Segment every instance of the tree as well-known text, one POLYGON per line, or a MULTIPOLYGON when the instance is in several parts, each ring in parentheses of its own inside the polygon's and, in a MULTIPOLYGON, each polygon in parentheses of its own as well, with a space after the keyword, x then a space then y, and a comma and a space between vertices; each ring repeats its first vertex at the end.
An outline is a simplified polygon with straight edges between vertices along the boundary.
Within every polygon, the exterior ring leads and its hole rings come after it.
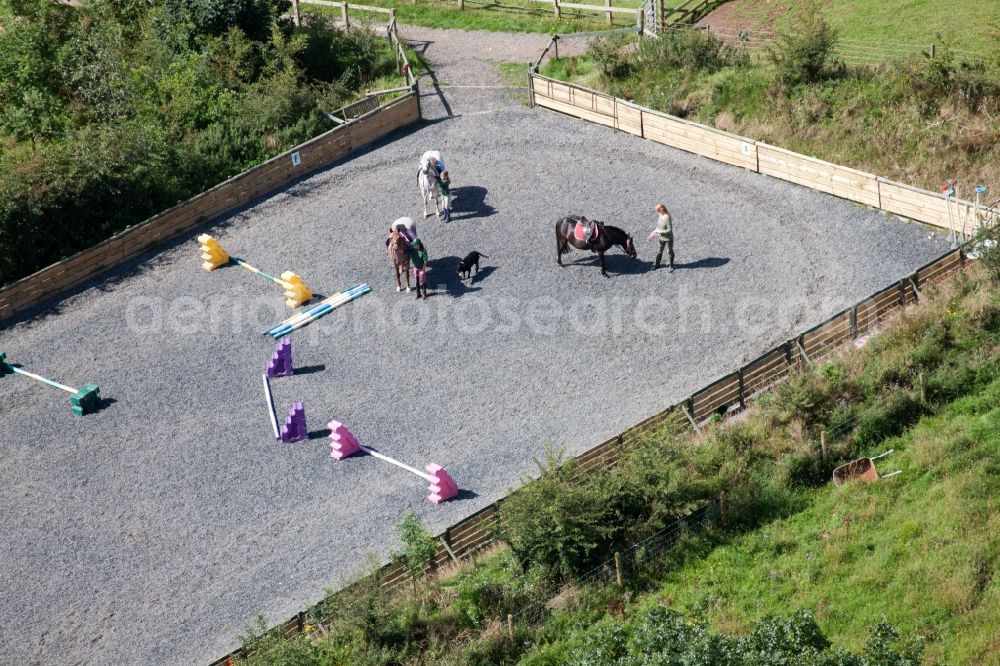
POLYGON ((234 27, 239 28, 251 39, 257 41, 265 41, 269 39, 273 24, 287 12, 291 5, 290 0, 168 0, 166 7, 177 19, 190 21, 197 33, 214 36, 221 36, 234 27))

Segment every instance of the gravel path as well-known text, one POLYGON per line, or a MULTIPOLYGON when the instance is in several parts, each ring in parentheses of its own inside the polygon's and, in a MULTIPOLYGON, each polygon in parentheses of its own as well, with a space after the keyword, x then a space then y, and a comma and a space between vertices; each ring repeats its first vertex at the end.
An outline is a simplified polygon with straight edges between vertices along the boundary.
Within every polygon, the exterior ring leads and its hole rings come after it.
POLYGON ((260 331, 287 315, 278 288, 237 268, 202 272, 193 236, 59 303, 45 314, 0 331, 0 345, 13 361, 68 383, 97 382, 114 405, 82 420, 70 414, 65 395, 18 377, 0 378, 0 544, 0 664, 202 663, 227 653, 259 610, 271 623, 285 619, 361 568, 367 553, 385 557, 394 545, 393 524, 410 509, 437 531, 495 500, 530 474, 545 442, 576 454, 655 412, 776 343, 942 253, 947 246, 920 228, 823 195, 519 103, 506 90, 456 87, 500 84, 489 60, 531 60, 545 38, 408 30, 409 37, 426 42, 443 94, 429 90, 423 104, 431 120, 254 205, 209 229, 232 252, 270 271, 295 270, 325 292, 368 280, 376 291, 295 335, 295 362, 308 372, 273 382, 278 410, 302 399, 315 439, 292 446, 275 443, 265 414, 259 375, 274 346, 260 331), (453 222, 424 221, 419 225, 432 259, 432 296, 426 303, 395 292, 382 242, 389 221, 401 214, 419 215, 415 175, 417 156, 429 148, 442 149, 458 194, 453 222), (554 262, 553 221, 572 210, 622 226, 638 238, 640 260, 610 254, 611 279, 602 278, 591 255, 575 252, 562 270, 554 262), (432 460, 446 466, 466 491, 464 498, 438 507, 426 502, 424 481, 369 457, 332 462, 321 430, 331 417, 344 421, 367 444, 419 467, 432 460), (644 242, 656 200, 666 201, 677 217, 678 271, 651 271, 652 244, 644 242), (458 259, 474 248, 489 255, 475 284, 461 283, 453 272, 458 259))

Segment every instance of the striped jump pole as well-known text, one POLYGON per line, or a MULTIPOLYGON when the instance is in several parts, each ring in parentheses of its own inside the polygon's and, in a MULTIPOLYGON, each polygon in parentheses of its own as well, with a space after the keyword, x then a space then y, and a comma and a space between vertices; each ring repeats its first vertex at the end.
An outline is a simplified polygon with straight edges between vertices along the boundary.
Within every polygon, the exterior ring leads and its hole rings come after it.
POLYGON ((292 323, 280 324, 267 332, 276 339, 289 334, 309 324, 341 306, 371 291, 371 287, 366 282, 346 292, 338 294, 312 308, 292 323))
POLYGON ((80 389, 74 388, 54 381, 37 374, 29 372, 18 366, 12 365, 6 361, 6 353, 0 349, 0 376, 8 373, 12 373, 27 377, 49 386, 71 394, 70 403, 72 412, 79 416, 96 412, 100 407, 100 394, 99 387, 94 384, 88 384, 80 389))

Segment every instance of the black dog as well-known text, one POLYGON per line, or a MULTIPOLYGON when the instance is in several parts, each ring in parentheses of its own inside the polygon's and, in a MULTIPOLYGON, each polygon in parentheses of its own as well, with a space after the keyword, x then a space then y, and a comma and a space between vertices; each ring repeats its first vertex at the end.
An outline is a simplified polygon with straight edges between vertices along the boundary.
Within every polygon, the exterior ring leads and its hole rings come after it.
POLYGON ((479 258, 489 258, 488 256, 482 254, 477 251, 473 251, 466 256, 460 263, 458 266, 458 271, 462 279, 471 277, 472 272, 472 268, 475 267, 476 276, 478 275, 479 265, 479 258))

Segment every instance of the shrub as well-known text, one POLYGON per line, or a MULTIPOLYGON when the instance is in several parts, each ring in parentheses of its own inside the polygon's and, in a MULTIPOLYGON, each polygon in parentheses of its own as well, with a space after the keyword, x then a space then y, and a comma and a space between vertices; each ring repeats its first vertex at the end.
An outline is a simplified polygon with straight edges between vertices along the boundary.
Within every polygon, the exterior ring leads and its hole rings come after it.
POLYGON ((768 54, 778 70, 779 79, 785 84, 790 86, 821 81, 843 70, 843 66, 836 60, 834 52, 837 44, 837 33, 822 15, 822 8, 817 0, 810 0, 801 5, 796 12, 789 30, 780 32, 773 46, 769 48, 768 54))
POLYGON ((559 454, 547 449, 545 461, 537 461, 541 476, 507 498, 501 506, 498 525, 498 534, 526 569, 529 563, 536 563, 553 569, 566 576, 584 571, 595 561, 602 559, 618 525, 612 518, 607 499, 591 475, 582 483, 573 483, 573 464, 563 465, 559 454))
POLYGON ((601 69, 602 74, 609 79, 619 78, 627 75, 629 71, 629 59, 622 53, 626 42, 620 35, 594 40, 588 46, 587 55, 593 59, 601 69))
POLYGON ((749 60, 745 51, 730 45, 708 31, 686 28, 666 31, 656 39, 643 39, 635 55, 636 64, 642 68, 668 68, 685 70, 692 72, 699 70, 714 72, 728 66, 739 66, 747 64, 749 60))

